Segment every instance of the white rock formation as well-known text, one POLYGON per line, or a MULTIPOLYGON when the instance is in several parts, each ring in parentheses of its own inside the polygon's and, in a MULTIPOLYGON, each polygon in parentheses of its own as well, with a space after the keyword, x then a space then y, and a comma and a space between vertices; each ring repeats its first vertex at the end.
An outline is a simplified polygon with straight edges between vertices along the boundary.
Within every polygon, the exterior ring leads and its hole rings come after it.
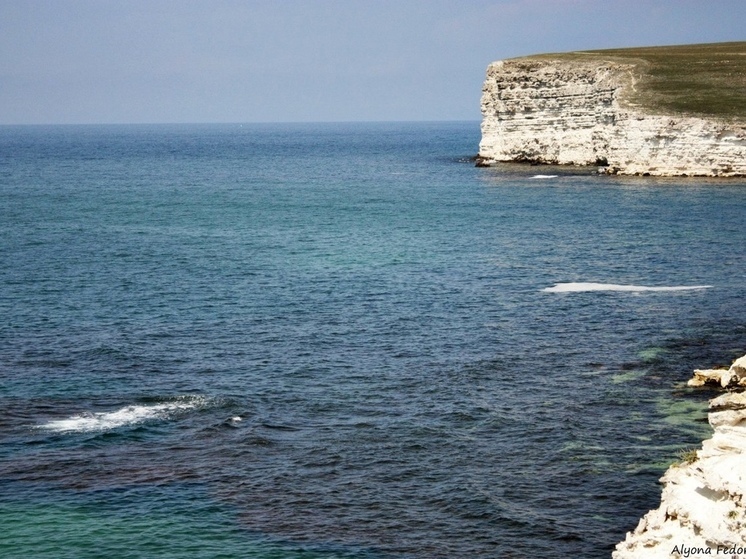
MULTIPOLYGON (((728 392, 710 401, 709 421, 714 430, 713 436, 704 442, 695 459, 687 463, 671 466, 661 480, 664 484, 660 507, 646 514, 633 532, 627 534, 626 540, 618 544, 612 555, 613 559, 695 558, 717 556, 746 559, 746 392, 728 392)), ((746 364, 746 355, 736 362, 746 364)))
POLYGON ((629 174, 719 176, 746 176, 746 126, 742 123, 700 118, 647 113, 626 101, 635 86, 633 65, 595 59, 589 61, 530 57, 494 62, 488 67, 481 100, 483 119, 478 164, 485 165, 502 161, 525 161, 556 164, 601 165, 610 173, 629 174))
POLYGON ((687 384, 694 387, 709 384, 714 384, 719 385, 724 388, 740 386, 746 386, 746 355, 735 361, 729 369, 717 369, 695 370, 693 378, 689 380, 687 384))

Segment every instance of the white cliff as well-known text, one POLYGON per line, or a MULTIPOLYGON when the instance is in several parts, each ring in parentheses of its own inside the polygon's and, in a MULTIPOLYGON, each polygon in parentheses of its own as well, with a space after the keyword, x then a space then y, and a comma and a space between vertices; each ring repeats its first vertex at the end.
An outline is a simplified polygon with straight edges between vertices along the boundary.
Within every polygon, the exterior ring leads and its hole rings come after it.
MULTIPOLYGON (((618 544, 612 555, 613 559, 695 558, 717 556, 746 559, 746 392, 728 392, 710 401, 709 422, 715 432, 686 463, 671 466, 661 480, 664 484, 660 507, 646 514, 633 532, 628 533, 625 541, 618 544)), ((737 361, 731 369, 746 364, 746 356, 737 361)))
POLYGON ((553 164, 602 165, 608 173, 672 176, 746 176, 746 126, 744 122, 651 113, 629 102, 637 80, 634 64, 596 59, 530 57, 495 62, 488 67, 481 100, 483 119, 478 165, 507 161, 522 161, 553 164))

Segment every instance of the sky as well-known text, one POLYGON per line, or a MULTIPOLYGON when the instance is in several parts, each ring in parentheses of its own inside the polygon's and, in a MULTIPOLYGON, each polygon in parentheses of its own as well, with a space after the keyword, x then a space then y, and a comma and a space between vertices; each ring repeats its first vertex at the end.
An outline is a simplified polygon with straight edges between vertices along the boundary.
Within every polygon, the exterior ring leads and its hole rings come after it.
POLYGON ((540 53, 624 47, 746 40, 746 0, 117 0, 0 0, 0 124, 181 123, 480 120, 479 101, 487 64, 495 60, 540 53))

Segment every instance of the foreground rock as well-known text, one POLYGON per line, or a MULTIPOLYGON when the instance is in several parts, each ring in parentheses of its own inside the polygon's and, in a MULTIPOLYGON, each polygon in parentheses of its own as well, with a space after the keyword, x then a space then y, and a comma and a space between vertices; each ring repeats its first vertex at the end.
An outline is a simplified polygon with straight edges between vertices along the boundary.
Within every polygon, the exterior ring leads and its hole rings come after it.
POLYGON ((694 377, 688 381, 688 385, 695 387, 707 384, 719 385, 724 388, 730 388, 740 386, 746 386, 746 355, 735 361, 729 369, 718 369, 694 370, 694 377))
POLYGON ((626 101, 635 86, 634 65, 622 62, 539 57, 529 57, 495 62, 488 67, 482 95, 482 137, 477 164, 485 167, 493 163, 511 161, 554 164, 600 165, 602 172, 613 174, 675 176, 746 176, 746 127, 743 122, 660 114, 650 114, 626 101))
MULTIPOLYGON (((661 480, 664 485, 660 507, 646 514, 633 532, 628 533, 625 541, 617 545, 612 559, 691 558, 718 556, 735 558, 746 558, 746 392, 728 392, 710 401, 709 421, 714 430, 713 436, 704 442, 701 448, 684 463, 671 466, 661 480)), ((746 364, 746 356, 735 362, 746 364)))

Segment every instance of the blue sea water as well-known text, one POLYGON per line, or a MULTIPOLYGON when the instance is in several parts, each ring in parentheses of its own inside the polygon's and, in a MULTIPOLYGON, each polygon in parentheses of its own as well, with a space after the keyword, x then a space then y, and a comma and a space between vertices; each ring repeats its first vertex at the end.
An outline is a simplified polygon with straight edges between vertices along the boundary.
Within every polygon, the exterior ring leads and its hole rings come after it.
POLYGON ((658 479, 680 450, 698 445, 710 432, 705 419, 708 392, 684 387, 692 369, 725 364, 746 352, 746 227, 746 180, 597 177, 589 169, 510 166, 475 168, 479 123, 434 123, 0 127, 0 556, 46 558, 455 558, 604 557, 660 498, 658 479))

